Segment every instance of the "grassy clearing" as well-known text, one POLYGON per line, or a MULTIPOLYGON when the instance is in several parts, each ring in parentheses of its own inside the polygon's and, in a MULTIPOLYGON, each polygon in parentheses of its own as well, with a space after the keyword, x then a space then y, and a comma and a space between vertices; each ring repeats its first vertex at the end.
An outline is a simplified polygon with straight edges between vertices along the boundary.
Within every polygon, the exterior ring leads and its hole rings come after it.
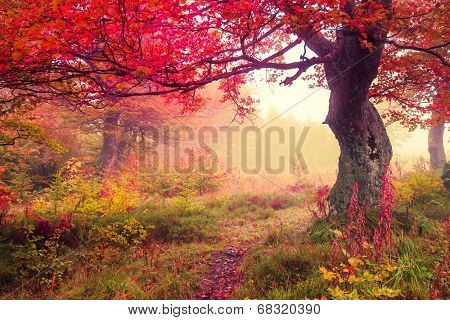
MULTIPOLYGON (((341 257, 334 261, 334 244, 342 230, 348 231, 345 218, 334 219, 326 218, 313 219, 309 210, 314 204, 311 189, 298 193, 249 193, 176 196, 165 198, 155 195, 143 197, 135 195, 134 206, 128 210, 122 209, 129 205, 129 199, 124 203, 110 194, 106 195, 113 205, 102 198, 98 202, 105 208, 113 207, 119 214, 92 214, 98 211, 95 197, 77 205, 77 213, 69 220, 55 210, 55 203, 63 207, 73 207, 73 199, 66 195, 37 203, 42 216, 30 216, 16 207, 8 221, 0 226, 0 287, 2 298, 79 299, 194 299, 201 289, 202 280, 209 271, 208 263, 215 252, 231 247, 245 246, 249 248, 240 268, 245 280, 230 297, 238 299, 378 299, 393 298, 424 299, 449 297, 448 240, 445 233, 448 216, 448 199, 442 186, 435 177, 422 173, 418 178, 409 176, 396 182, 395 205, 392 209, 392 247, 384 261, 376 261, 373 257, 341 255, 346 247, 340 247, 341 257)), ((365 239, 372 239, 378 224, 379 210, 366 210, 365 215, 365 239)))
MULTIPOLYGON (((304 202, 304 198, 294 195, 277 194, 263 195, 240 194, 211 197, 196 197, 188 200, 151 198, 141 203, 138 207, 126 214, 93 217, 88 219, 75 218, 71 236, 79 241, 73 248, 66 244, 55 259, 60 263, 66 262, 70 265, 61 275, 62 281, 58 281, 58 285, 45 285, 35 268, 23 277, 17 277, 14 283, 2 282, 2 292, 9 298, 95 299, 192 299, 199 290, 201 278, 208 270, 208 262, 212 253, 230 246, 244 243, 255 244, 264 240, 276 228, 283 232, 283 224, 303 224, 307 215, 297 207, 304 202), (145 239, 137 241, 141 231, 146 233, 145 239), (20 290, 13 290, 13 284, 22 283, 20 290)), ((25 224, 24 216, 16 215, 14 225, 25 224)), ((0 260, 6 264, 11 263, 17 265, 18 261, 4 256, 0 260)), ((16 229, 3 227, 3 235, 7 237, 7 232, 14 233, 16 229)), ((9 277, 6 268, 0 274, 5 278, 9 277)))

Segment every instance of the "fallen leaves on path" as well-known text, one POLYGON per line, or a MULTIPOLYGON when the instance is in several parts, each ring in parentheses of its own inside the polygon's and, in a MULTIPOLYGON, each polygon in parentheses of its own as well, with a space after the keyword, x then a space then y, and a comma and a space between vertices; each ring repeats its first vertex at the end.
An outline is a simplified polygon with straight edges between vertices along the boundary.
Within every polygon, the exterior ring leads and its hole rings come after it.
POLYGON ((231 247, 224 250, 216 252, 209 263, 210 267, 209 273, 203 278, 201 291, 197 296, 198 299, 205 300, 225 300, 232 294, 234 290, 242 281, 242 276, 239 269, 244 256, 248 250, 248 247, 231 247))

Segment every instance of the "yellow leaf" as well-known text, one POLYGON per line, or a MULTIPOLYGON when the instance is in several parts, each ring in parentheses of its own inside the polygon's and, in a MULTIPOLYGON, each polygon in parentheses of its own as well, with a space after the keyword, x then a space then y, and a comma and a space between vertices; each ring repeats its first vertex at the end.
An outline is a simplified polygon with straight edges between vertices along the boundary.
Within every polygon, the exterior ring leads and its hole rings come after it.
POLYGON ((354 275, 350 275, 348 279, 349 282, 352 283, 356 283, 361 282, 362 279, 360 278, 355 277, 354 275))
POLYGON ((356 267, 359 265, 361 265, 365 263, 359 259, 351 257, 347 259, 349 260, 348 261, 351 266, 356 267))
POLYGON ((338 238, 342 238, 342 232, 339 230, 333 230, 333 232, 338 238))
POLYGON ((323 276, 324 279, 327 280, 331 280, 336 278, 336 277, 335 273, 329 271, 324 267, 320 267, 319 270, 320 271, 322 272, 323 276))
POLYGON ((343 254, 347 257, 348 256, 349 256, 348 252, 344 249, 342 249, 343 254))
POLYGON ((385 265, 383 265, 383 269, 387 271, 392 272, 397 269, 399 268, 393 266, 388 263, 385 265))

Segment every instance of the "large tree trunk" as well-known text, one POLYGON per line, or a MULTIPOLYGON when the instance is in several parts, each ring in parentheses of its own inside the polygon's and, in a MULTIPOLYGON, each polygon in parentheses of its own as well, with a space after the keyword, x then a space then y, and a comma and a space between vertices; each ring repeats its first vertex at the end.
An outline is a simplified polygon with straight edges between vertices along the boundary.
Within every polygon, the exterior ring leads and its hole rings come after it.
POLYGON ((428 149, 430 156, 430 169, 442 169, 446 162, 446 158, 444 146, 444 139, 445 123, 443 122, 431 127, 429 132, 428 139, 428 149))
MULTIPOLYGON (((338 176, 329 196, 330 206, 334 213, 341 213, 347 210, 355 182, 359 183, 359 188, 358 199, 360 204, 370 206, 375 206, 379 198, 382 182, 382 176, 385 174, 386 166, 390 161, 392 157, 392 147, 383 122, 376 109, 372 104, 365 99, 358 101, 357 111, 350 108, 346 108, 335 117, 330 115, 328 123, 339 143, 341 152, 339 159, 339 167, 338 176)), ((330 109, 332 113, 338 109, 334 106, 342 101, 334 101, 341 98, 332 93, 332 97, 330 109)))
POLYGON ((350 201, 353 186, 357 181, 359 185, 358 201, 362 205, 371 206, 375 205, 379 199, 381 186, 381 179, 385 172, 386 166, 392 158, 392 148, 383 122, 376 109, 369 101, 368 94, 370 86, 377 74, 383 47, 381 43, 371 52, 361 47, 360 43, 355 35, 345 30, 338 37, 339 49, 332 61, 325 64, 326 77, 331 91, 329 111, 325 123, 327 123, 335 135, 339 143, 341 152, 339 160, 339 170, 337 180, 330 193, 329 198, 331 213, 338 214, 346 212, 350 201))

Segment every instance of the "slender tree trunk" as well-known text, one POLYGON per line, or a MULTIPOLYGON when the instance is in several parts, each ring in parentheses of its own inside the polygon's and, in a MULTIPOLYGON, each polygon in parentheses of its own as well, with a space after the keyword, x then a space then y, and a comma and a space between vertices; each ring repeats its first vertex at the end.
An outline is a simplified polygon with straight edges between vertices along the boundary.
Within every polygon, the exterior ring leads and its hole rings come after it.
POLYGON ((386 166, 392 158, 392 147, 382 120, 375 107, 370 103, 368 94, 370 86, 377 74, 383 45, 381 44, 372 51, 362 48, 357 37, 344 30, 339 36, 338 42, 340 47, 333 61, 325 64, 326 77, 331 91, 329 110, 325 123, 329 125, 338 140, 341 152, 339 160, 339 169, 336 182, 331 191, 329 197, 330 208, 332 214, 343 214, 348 208, 353 186, 356 181, 359 185, 358 199, 360 204, 370 206, 376 205, 380 195, 381 179, 385 172, 386 166))
POLYGON ((444 139, 445 123, 443 122, 431 127, 429 132, 428 139, 428 149, 430 156, 430 169, 442 169, 446 162, 446 158, 444 146, 444 139))
POLYGON ((117 164, 118 160, 117 155, 119 138, 118 136, 117 127, 120 114, 118 113, 110 113, 105 117, 103 129, 103 143, 99 162, 99 166, 101 170, 115 168, 117 164))
POLYGON ((147 149, 146 142, 145 133, 142 129, 140 130, 138 147, 139 161, 139 165, 142 169, 143 168, 146 166, 146 155, 147 149))

